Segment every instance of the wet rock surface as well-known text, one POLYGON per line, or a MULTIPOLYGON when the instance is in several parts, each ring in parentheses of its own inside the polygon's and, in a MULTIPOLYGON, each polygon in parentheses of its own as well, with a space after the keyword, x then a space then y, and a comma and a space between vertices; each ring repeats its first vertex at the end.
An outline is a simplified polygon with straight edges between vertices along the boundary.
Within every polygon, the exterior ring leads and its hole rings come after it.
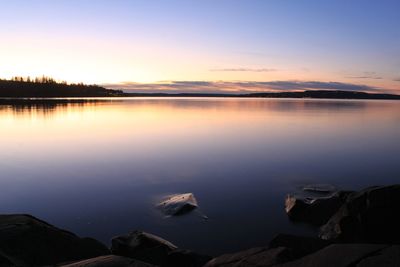
POLYGON ((192 211, 198 207, 198 204, 196 199, 192 193, 186 193, 182 194, 178 194, 172 195, 168 197, 159 203, 157 206, 161 211, 163 213, 167 216, 177 216, 186 214, 192 211))
POLYGON ((52 265, 57 263, 83 259, 110 254, 110 251, 101 243, 91 238, 81 238, 70 232, 60 229, 30 215, 18 214, 16 215, 0 215, 0 258, 4 258, 3 262, 10 262, 15 266, 35 266, 52 265))

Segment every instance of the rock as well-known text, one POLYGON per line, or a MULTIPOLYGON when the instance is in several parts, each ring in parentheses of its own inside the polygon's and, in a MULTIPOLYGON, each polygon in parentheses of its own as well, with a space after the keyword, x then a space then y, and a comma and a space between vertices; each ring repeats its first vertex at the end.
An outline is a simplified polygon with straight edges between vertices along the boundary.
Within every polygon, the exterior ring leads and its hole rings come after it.
POLYGON ((111 250, 113 254, 132 258, 140 260, 151 264, 160 265, 166 261, 169 253, 178 248, 168 241, 163 239, 159 237, 145 232, 139 231, 135 231, 128 234, 129 235, 118 236, 112 239, 112 245, 111 250))
POLYGON ((198 207, 197 201, 193 194, 191 193, 186 193, 184 194, 178 194, 170 196, 166 199, 159 203, 157 206, 165 215, 169 216, 173 216, 182 215, 190 212, 198 207))
MULTIPOLYGON (((371 244, 333 244, 314 253, 307 256, 301 258, 297 260, 278 265, 276 267, 332 267, 344 267, 359 266, 356 264, 376 253, 378 253, 389 246, 385 245, 371 244)), ((375 266, 383 266, 379 264, 375 266)))
POLYGON ((102 256, 85 260, 65 265, 61 265, 59 266, 66 267, 155 267, 157 266, 146 263, 130 258, 120 256, 112 255, 108 255, 106 256, 102 256))
POLYGON ((345 201, 346 197, 351 193, 343 190, 329 195, 323 196, 306 196, 306 197, 294 195, 287 195, 285 202, 285 208, 286 212, 291 220, 295 222, 304 222, 312 224, 318 226, 322 225, 328 221, 331 217, 342 205, 345 201))
POLYGON ((396 245, 397 246, 391 246, 371 255, 370 256, 363 259, 357 264, 357 267, 374 267, 378 266, 383 267, 396 267, 400 266, 400 246, 396 245))
POLYGON ((0 251, 0 267, 11 267, 15 266, 14 264, 5 257, 2 256, 0 251))
POLYGON ((215 258, 208 262, 204 267, 266 267, 273 266, 279 263, 285 262, 288 260, 287 249, 282 247, 274 248, 270 249, 267 247, 262 247, 258 248, 254 248, 236 253, 230 254, 226 254, 215 258))
POLYGON ((201 267, 210 260, 213 258, 205 255, 201 255, 188 250, 181 250, 177 249, 169 253, 167 257, 166 262, 161 266, 164 267, 201 267))
POLYGON ((279 234, 271 240, 269 244, 269 248, 286 247, 290 253, 290 257, 287 259, 293 260, 315 252, 331 244, 331 242, 317 238, 311 237, 307 237, 299 236, 284 234, 279 234))
POLYGON ((328 184, 311 184, 303 186, 302 190, 304 191, 318 193, 326 194, 333 193, 338 191, 336 187, 332 185, 328 184))
POLYGON ((110 252, 102 243, 90 238, 81 238, 70 232, 55 227, 30 215, 0 215, 0 255, 1 255, 16 266, 32 266, 53 265, 57 263, 85 259, 110 254, 110 252))
POLYGON ((378 243, 400 243, 400 216, 398 215, 400 203, 400 185, 392 185, 394 186, 371 187, 356 193, 349 195, 345 203, 325 225, 320 228, 320 238, 327 240, 333 240, 341 242, 378 243))

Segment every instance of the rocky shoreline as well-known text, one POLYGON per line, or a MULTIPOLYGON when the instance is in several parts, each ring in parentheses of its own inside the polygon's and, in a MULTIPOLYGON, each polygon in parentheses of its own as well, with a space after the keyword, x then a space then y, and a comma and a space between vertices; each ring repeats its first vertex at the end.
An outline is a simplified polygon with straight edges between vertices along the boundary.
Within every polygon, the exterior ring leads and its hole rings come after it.
POLYGON ((328 192, 324 196, 300 198, 289 194, 285 200, 286 212, 291 220, 312 224, 320 227, 319 237, 305 237, 283 234, 279 234, 264 247, 253 248, 235 253, 223 255, 213 258, 180 248, 168 241, 146 232, 136 231, 112 238, 110 248, 92 238, 81 238, 70 232, 58 228, 30 215, 18 214, 0 215, 0 267, 19 266, 40 266, 97 267, 109 266, 114 267, 256 267, 283 266, 336 266, 362 267, 373 266, 400 266, 400 210, 400 185, 370 187, 357 192, 343 191, 328 192))

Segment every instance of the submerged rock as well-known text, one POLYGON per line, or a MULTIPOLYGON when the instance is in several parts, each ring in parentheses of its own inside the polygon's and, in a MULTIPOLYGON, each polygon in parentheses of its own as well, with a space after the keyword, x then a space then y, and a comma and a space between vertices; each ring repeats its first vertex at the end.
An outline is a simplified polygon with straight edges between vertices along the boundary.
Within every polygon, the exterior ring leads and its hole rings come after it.
POLYGON ((90 238, 81 238, 70 232, 55 227, 30 215, 21 215, 0 215, 0 255, 15 266, 35 266, 52 265, 62 262, 74 261, 104 255, 110 254, 110 252, 102 243, 90 238))
POLYGON ((328 184, 311 184, 303 186, 302 190, 308 192, 321 193, 326 194, 333 193, 338 191, 336 187, 332 185, 328 184))
POLYGON ((153 265, 140 261, 131 258, 113 255, 109 255, 105 256, 102 256, 85 260, 65 265, 61 265, 61 267, 155 267, 157 266, 153 265))
POLYGON ((400 198, 400 185, 393 185, 391 186, 371 187, 350 195, 347 199, 345 203, 325 225, 320 228, 320 238, 328 240, 333 240, 345 242, 392 243, 400 243, 400 218, 399 214, 400 198))
POLYGON ((182 215, 187 213, 197 208, 198 206, 197 201, 193 194, 191 193, 187 193, 183 194, 178 194, 170 196, 166 199, 159 203, 157 206, 165 215, 169 216, 173 216, 182 215))
POLYGON ((139 231, 134 231, 127 235, 117 236, 112 239, 112 245, 111 250, 113 254, 132 258, 140 260, 149 263, 157 265, 162 265, 167 259, 169 253, 178 248, 168 241, 159 237, 145 232, 139 231))

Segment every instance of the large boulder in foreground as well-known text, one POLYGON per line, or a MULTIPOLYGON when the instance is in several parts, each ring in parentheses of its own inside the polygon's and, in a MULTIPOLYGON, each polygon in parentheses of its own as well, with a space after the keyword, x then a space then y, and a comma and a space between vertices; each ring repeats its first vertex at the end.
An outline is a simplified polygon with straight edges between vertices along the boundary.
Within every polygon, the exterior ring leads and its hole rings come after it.
POLYGON ((62 262, 74 261, 84 259, 110 254, 110 252, 102 243, 90 238, 81 238, 70 232, 55 227, 30 215, 0 215, 0 255, 15 266, 35 266, 52 265, 62 262))
POLYGON ((288 254, 288 260, 292 259, 296 259, 315 252, 331 244, 331 242, 317 238, 313 237, 309 237, 299 236, 287 234, 279 234, 271 240, 269 244, 269 248, 283 247, 287 248, 288 254))
POLYGON ((201 267, 205 265, 208 261, 212 259, 212 257, 205 255, 198 254, 194 252, 187 250, 182 250, 178 249, 169 253, 166 260, 161 266, 164 267, 201 267))
POLYGON ((108 255, 106 256, 102 256, 85 260, 65 265, 61 265, 61 267, 155 267, 157 266, 146 263, 130 258, 120 256, 112 255, 108 255))
POLYGON ((205 266, 210 267, 255 267, 264 266, 262 267, 274 266, 278 264, 295 260, 304 256, 315 252, 329 245, 329 242, 316 238, 299 236, 284 234, 280 234, 271 240, 268 247, 262 247, 254 248, 230 254, 226 254, 215 258, 208 262, 205 266))
POLYGON ((222 255, 213 259, 207 263, 204 267, 265 267, 274 266, 279 263, 286 262, 288 261, 289 253, 287 249, 283 247, 279 247, 271 249, 267 247, 258 247, 235 253, 222 255))
POLYGON ((313 186, 315 187, 303 187, 303 192, 300 194, 288 194, 285 200, 285 210, 290 219, 294 222, 303 222, 318 226, 325 224, 345 202, 346 198, 352 192, 346 191, 320 191, 326 187, 313 186))
POLYGON ((140 260, 149 263, 157 265, 161 265, 166 262, 169 253, 177 249, 175 245, 166 240, 154 235, 145 232, 139 231, 135 231, 125 235, 117 236, 112 239, 112 245, 111 250, 113 254, 132 258, 140 260))
POLYGON ((1 255, 0 256, 0 267, 11 267, 16 266, 13 263, 6 258, 1 255))
POLYGON ((294 261, 275 266, 284 267, 358 267, 387 266, 385 267, 394 266, 392 267, 399 266, 399 246, 393 246, 373 244, 333 244, 314 253, 294 261), (369 265, 374 264, 376 265, 369 265))
POLYGON ((400 266, 400 246, 396 245, 395 246, 391 246, 381 250, 374 254, 364 258, 358 263, 357 267, 374 267, 378 266, 383 267, 387 267, 391 266, 396 267, 400 266))
POLYGON ((345 203, 325 225, 320 228, 320 238, 327 240, 332 240, 340 242, 379 243, 400 243, 400 218, 399 214, 400 206, 400 185, 393 185, 391 186, 371 187, 356 193, 349 195, 345 203))

